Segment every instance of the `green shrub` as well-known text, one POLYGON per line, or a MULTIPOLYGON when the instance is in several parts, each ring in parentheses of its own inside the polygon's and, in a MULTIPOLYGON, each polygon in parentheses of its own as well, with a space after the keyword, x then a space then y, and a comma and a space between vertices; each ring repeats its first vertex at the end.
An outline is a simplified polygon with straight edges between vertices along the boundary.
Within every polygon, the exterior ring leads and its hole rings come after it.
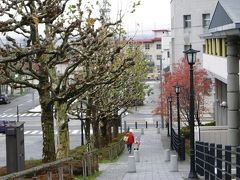
POLYGON ((182 127, 180 131, 181 135, 186 139, 189 139, 190 131, 189 126, 185 126, 187 127, 182 127))

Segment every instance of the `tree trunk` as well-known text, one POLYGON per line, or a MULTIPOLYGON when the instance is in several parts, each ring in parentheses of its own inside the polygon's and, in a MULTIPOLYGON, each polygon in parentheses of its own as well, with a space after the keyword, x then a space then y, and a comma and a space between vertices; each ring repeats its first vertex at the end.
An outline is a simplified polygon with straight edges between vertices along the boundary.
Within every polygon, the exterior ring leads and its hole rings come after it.
POLYGON ((43 134, 43 148, 42 150, 43 162, 50 162, 56 160, 55 150, 54 131, 53 111, 53 106, 51 102, 50 104, 50 93, 46 89, 42 89, 44 90, 39 91, 40 104, 42 109, 41 122, 43 134))
POLYGON ((107 124, 105 120, 106 119, 101 119, 101 127, 100 125, 101 133, 101 137, 100 142, 101 140, 100 147, 105 147, 103 146, 107 145, 108 141, 107 132, 107 124))
POLYGON ((110 121, 107 125, 107 131, 108 143, 111 143, 112 141, 112 135, 111 128, 112 124, 110 121))
POLYGON ((67 158, 69 153, 69 134, 67 110, 67 104, 63 102, 58 102, 56 103, 55 104, 56 122, 57 129, 58 133, 57 140, 57 159, 67 158))
POLYGON ((97 111, 96 106, 93 105, 92 108, 92 126, 93 130, 94 142, 94 146, 95 148, 99 148, 99 122, 97 118, 97 111))
POLYGON ((116 138, 118 135, 118 128, 120 123, 119 122, 120 118, 119 120, 119 117, 117 113, 114 115, 114 119, 112 125, 113 123, 113 138, 116 138))

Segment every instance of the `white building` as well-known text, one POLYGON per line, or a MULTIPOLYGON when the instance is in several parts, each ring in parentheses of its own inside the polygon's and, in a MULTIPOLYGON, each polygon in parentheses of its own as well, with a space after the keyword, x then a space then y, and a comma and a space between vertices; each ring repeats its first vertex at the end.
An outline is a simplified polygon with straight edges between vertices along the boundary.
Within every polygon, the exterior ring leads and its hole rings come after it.
POLYGON ((149 64, 152 69, 151 76, 150 74, 149 78, 153 79, 159 78, 159 74, 161 69, 163 70, 169 66, 170 60, 170 47, 171 35, 169 30, 153 30, 153 37, 151 38, 137 39, 134 40, 135 43, 139 44, 141 49, 144 54, 145 58, 149 61, 149 64))
POLYGON ((215 135, 216 138, 211 140, 220 143, 234 145, 240 145, 240 141, 239 137, 240 133, 239 112, 240 105, 239 94, 239 70, 240 68, 239 63, 240 47, 239 49, 240 37, 240 0, 220 0, 217 4, 210 24, 208 33, 202 36, 205 40, 205 50, 203 56, 203 66, 214 75, 215 81, 215 119, 218 126, 226 126, 226 131, 215 135))
POLYGON ((204 47, 204 40, 200 39, 199 35, 207 32, 208 28, 213 12, 215 6, 218 0, 171 0, 171 32, 172 36, 171 47, 171 64, 176 63, 184 56, 183 53, 184 50, 189 49, 189 45, 191 44, 193 48, 200 51, 197 56, 202 61, 202 54, 204 47))

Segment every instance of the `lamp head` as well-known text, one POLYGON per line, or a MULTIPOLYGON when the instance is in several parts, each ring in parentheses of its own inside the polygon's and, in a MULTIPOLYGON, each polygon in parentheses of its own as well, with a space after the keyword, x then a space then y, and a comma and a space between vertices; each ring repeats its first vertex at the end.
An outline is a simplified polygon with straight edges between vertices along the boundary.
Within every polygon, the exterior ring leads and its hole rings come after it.
POLYGON ((188 50, 183 51, 183 52, 185 55, 187 59, 189 65, 191 65, 195 64, 196 60, 196 55, 199 51, 200 53, 200 51, 192 49, 191 44, 190 47, 188 50))
POLYGON ((180 86, 178 85, 178 81, 177 84, 173 87, 175 87, 175 93, 178 94, 180 93, 180 86))

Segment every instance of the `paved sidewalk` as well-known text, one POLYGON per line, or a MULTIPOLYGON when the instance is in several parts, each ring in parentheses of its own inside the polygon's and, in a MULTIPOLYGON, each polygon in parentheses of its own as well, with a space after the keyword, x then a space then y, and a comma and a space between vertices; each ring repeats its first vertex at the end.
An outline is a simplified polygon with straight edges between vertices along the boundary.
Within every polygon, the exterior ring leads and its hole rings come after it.
MULTIPOLYGON (((108 164, 100 164, 101 175, 96 178, 98 180, 140 180, 144 180, 148 179, 153 180, 179 180, 187 178, 189 171, 189 162, 187 161, 179 162, 178 166, 179 172, 170 172, 170 162, 164 162, 164 145, 166 149, 169 145, 168 141, 167 134, 166 130, 161 130, 161 134, 157 134, 157 128, 149 128, 144 130, 144 135, 141 135, 140 156, 140 162, 136 162, 136 173, 127 173, 128 159, 128 153, 125 148, 124 152, 119 158, 117 162, 108 164)), ((135 130, 134 132, 135 136, 140 136, 140 130, 135 130)), ((174 152, 171 152, 172 155, 174 152)))

